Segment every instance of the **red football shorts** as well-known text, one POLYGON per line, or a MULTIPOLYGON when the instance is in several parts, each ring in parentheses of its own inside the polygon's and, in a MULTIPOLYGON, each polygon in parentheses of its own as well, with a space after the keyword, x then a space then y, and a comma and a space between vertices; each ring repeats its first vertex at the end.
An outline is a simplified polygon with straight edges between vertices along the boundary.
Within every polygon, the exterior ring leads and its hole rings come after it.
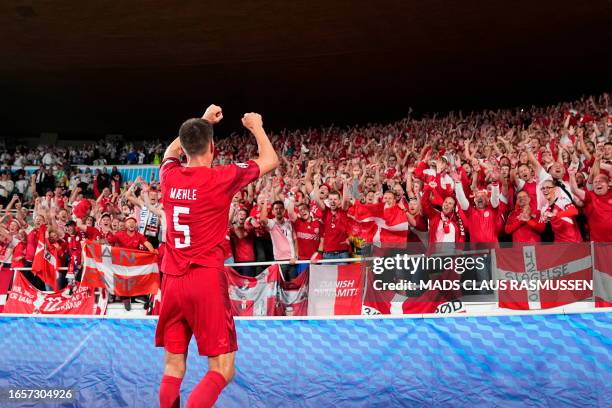
POLYGON ((199 354, 203 356, 215 356, 232 352, 237 350, 236 332, 229 299, 227 279, 224 270, 220 268, 211 268, 193 264, 183 276, 163 275, 161 307, 155 338, 156 347, 164 347, 166 351, 177 354, 186 353, 192 335, 195 335, 199 354))

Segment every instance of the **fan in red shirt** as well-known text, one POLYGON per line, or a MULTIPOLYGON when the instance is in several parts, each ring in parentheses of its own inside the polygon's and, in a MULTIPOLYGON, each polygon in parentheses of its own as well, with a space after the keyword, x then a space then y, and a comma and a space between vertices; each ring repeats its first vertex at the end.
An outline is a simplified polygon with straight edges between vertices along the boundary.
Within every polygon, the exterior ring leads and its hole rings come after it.
MULTIPOLYGON (((146 239, 144 235, 138 232, 137 220, 133 217, 128 217, 125 221, 125 229, 114 234, 107 235, 106 239, 109 244, 118 247, 136 250, 146 250, 157 253, 157 252, 150 242, 146 239)), ((128 297, 123 297, 122 299, 126 310, 131 310, 131 299, 128 297)))
POLYGON ((537 210, 537 182, 533 176, 533 171, 529 166, 525 164, 521 164, 518 168, 518 173, 514 176, 515 180, 515 186, 518 191, 525 191, 529 195, 530 203, 532 210, 535 211, 537 210))
MULTIPOLYGON (((64 240, 66 244, 66 250, 68 254, 69 258, 69 270, 71 266, 74 269, 82 264, 82 245, 83 240, 81 234, 77 233, 76 228, 76 222, 71 220, 66 223, 65 230, 64 240)), ((77 281, 80 281, 80 272, 76 278, 77 281)))
POLYGON ((570 183, 573 194, 582 201, 589 228, 590 236, 590 240, 596 242, 612 242, 612 191, 609 187, 609 177, 604 174, 600 174, 594 177, 593 182, 593 191, 586 191, 578 188, 575 177, 576 171, 570 171, 570 183))
POLYGON ((298 259, 303 260, 309 259, 317 253, 321 237, 320 233, 322 228, 320 221, 314 219, 311 214, 309 205, 303 203, 298 206, 298 213, 297 217, 293 209, 293 201, 292 199, 288 206, 288 210, 289 218, 292 222, 296 236, 296 242, 298 259))
POLYGON ((578 213, 577 209, 567 196, 560 188, 556 186, 554 181, 549 179, 542 182, 541 189, 545 200, 544 205, 540 208, 541 216, 541 222, 550 222, 554 236, 554 242, 582 242, 582 238, 576 220, 578 213))
POLYGON ((110 245, 135 250, 147 250, 151 252, 155 252, 155 249, 149 241, 142 234, 137 231, 137 220, 133 217, 128 217, 125 222, 126 229, 118 232, 112 235, 109 235, 107 239, 110 245))
MULTIPOLYGON (((255 262, 254 239, 254 229, 246 220, 248 217, 248 211, 244 207, 238 210, 237 218, 230 228, 230 236, 233 249, 234 259, 235 263, 248 262, 255 262)), ((255 276, 255 268, 251 266, 238 266, 234 268, 241 274, 245 276, 255 276)))
POLYGON ((15 235, 16 244, 13 251, 11 265, 12 268, 21 268, 25 267, 25 254, 27 242, 25 231, 21 230, 15 235))
POLYGON ((340 192, 335 191, 331 191, 328 196, 329 207, 321 199, 318 195, 316 198, 317 203, 323 211, 322 222, 323 228, 320 242, 317 254, 313 255, 313 261, 320 253, 324 259, 343 259, 349 257, 349 241, 348 243, 349 221, 346 209, 348 206, 347 194, 342 200, 340 192))
POLYGON ((540 211, 532 211, 531 202, 531 196, 527 191, 523 190, 518 193, 516 197, 516 209, 510 213, 505 228, 505 232, 512 235, 512 241, 522 243, 536 243, 541 241, 541 234, 545 229, 546 225, 540 222, 540 211))
POLYGON ((192 391, 186 407, 211 407, 234 374, 234 359, 237 348, 236 333, 230 306, 227 279, 224 271, 222 243, 227 233, 230 204, 235 193, 262 175, 278 167, 278 158, 263 128, 261 116, 254 113, 245 114, 241 122, 254 135, 257 142, 259 157, 246 163, 212 167, 214 146, 212 125, 222 120, 221 108, 212 104, 206 111, 202 119, 190 119, 181 126, 178 137, 167 148, 160 170, 161 187, 167 222, 166 253, 162 262, 163 279, 161 308, 156 333, 156 346, 166 348, 165 367, 160 389, 160 407, 179 407, 180 385, 186 369, 186 353, 192 334, 196 337, 199 354, 208 357, 208 372, 192 391), (187 165, 182 167, 179 158, 183 151, 187 157, 187 165))
POLYGON ((98 229, 93 226, 95 221, 93 217, 87 216, 84 223, 81 219, 77 218, 76 222, 77 228, 76 232, 80 235, 82 240, 89 240, 94 241, 99 239, 100 233, 98 229))
MULTIPOLYGON (((498 209, 499 203, 499 186, 495 184, 492 185, 490 203, 487 190, 480 190, 475 193, 473 206, 470 204, 463 190, 461 182, 455 182, 455 189, 457 200, 461 208, 465 212, 466 225, 470 235, 470 242, 475 243, 497 243, 499 229, 501 225, 501 215, 498 209)), ((456 175, 456 181, 460 181, 456 175)))
POLYGON ((26 249, 25 262, 26 260, 26 266, 31 267, 35 254, 38 241, 38 233, 41 226, 45 223, 45 219, 43 215, 39 214, 34 218, 34 228, 29 232, 27 236, 26 249))

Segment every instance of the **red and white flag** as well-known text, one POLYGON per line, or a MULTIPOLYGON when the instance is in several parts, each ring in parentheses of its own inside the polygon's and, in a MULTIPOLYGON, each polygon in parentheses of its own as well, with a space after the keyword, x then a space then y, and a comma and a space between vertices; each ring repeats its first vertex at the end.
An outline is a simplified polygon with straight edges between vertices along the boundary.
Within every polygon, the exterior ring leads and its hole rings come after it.
POLYGON ((310 266, 310 272, 308 298, 308 316, 358 315, 362 314, 361 313, 364 283, 362 272, 362 263, 355 263, 347 265, 336 265, 314 264, 310 266))
POLYGON ((18 272, 10 292, 4 309, 4 313, 28 314, 65 314, 90 315, 104 312, 96 303, 94 289, 82 286, 75 287, 72 293, 70 293, 70 288, 54 292, 43 292, 38 290, 25 279, 22 274, 18 272))
POLYGON ((282 278, 282 274, 280 274, 279 291, 279 302, 276 315, 283 316, 308 316, 308 293, 309 267, 300 272, 300 274, 291 281, 284 281, 282 278))
POLYGON ((369 243, 392 242, 406 242, 406 236, 407 232, 410 228, 406 215, 397 205, 386 209, 384 203, 364 204, 356 202, 349 214, 356 222, 370 226, 367 231, 367 233, 363 238, 369 243))
POLYGON ((594 285, 595 307, 612 307, 612 245, 608 243, 593 243, 594 255, 594 285))
POLYGON ((365 294, 362 311, 362 315, 367 315, 388 314, 392 315, 413 314, 422 314, 435 313, 440 305, 450 300, 458 298, 454 293, 444 294, 437 289, 432 288, 415 297, 409 297, 395 291, 386 289, 382 290, 380 284, 376 285, 375 280, 382 280, 379 276, 370 271, 368 275, 365 294))
POLYGON ((11 286, 11 282, 13 278, 13 270, 9 268, 0 267, 0 313, 2 313, 6 302, 10 286, 11 286))
POLYGON ((93 243, 92 241, 87 241, 84 248, 84 267, 82 285, 95 288, 104 288, 116 296, 134 296, 155 294, 159 287, 159 273, 156 254, 150 252, 134 250, 93 243))
POLYGON ((255 277, 249 277, 241 275, 232 268, 228 267, 226 269, 230 302, 231 302, 232 312, 234 316, 274 316, 277 306, 278 287, 279 275, 279 265, 275 264, 270 266, 255 277))
POLYGON ((32 265, 32 273, 36 275, 54 290, 57 290, 57 277, 58 261, 56 252, 53 248, 49 248, 47 244, 46 233, 46 225, 43 224, 39 229, 38 236, 38 241, 36 250, 32 265))
POLYGON ((151 298, 149 303, 149 307, 146 314, 150 315, 159 316, 161 307, 161 289, 158 289, 157 293, 153 296, 151 298))
POLYGON ((505 281, 505 289, 500 287, 498 294, 499 307, 504 308, 524 310, 553 308, 592 297, 592 291, 583 282, 591 284, 593 276, 590 243, 576 243, 561 246, 551 245, 519 245, 515 244, 510 248, 499 248, 495 250, 495 264, 494 272, 498 281, 505 281))

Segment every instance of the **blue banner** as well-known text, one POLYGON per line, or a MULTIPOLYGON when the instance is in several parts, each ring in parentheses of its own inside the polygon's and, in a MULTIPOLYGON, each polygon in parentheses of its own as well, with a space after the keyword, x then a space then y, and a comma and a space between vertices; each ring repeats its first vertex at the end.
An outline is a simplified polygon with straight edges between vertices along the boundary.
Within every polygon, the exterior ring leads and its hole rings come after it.
MULTIPOLYGON (((131 181, 135 181, 137 177, 140 177, 147 182, 154 180, 159 180, 159 165, 121 165, 113 166, 115 165, 98 166, 76 165, 83 173, 88 167, 94 174, 96 169, 101 169, 106 168, 108 173, 111 173, 113 167, 117 167, 118 171, 121 173, 123 182, 131 181)), ((25 166, 26 175, 30 175, 39 169, 39 166, 25 166)))
MULTIPOLYGON (((389 407, 393 406, 484 407, 567 406, 594 407, 611 406, 612 384, 612 315, 608 312, 561 315, 332 320, 237 320, 239 343, 236 377, 219 399, 218 407, 389 407)), ((0 406, 23 407, 157 407, 157 392, 162 370, 163 351, 153 347, 155 319, 43 318, 21 317, 1 317, 0 322, 0 391, 45 388, 73 389, 75 400, 61 404, 33 402, 10 403, 0 401, 0 406)), ((198 357, 193 342, 188 362, 188 372, 182 387, 183 406, 190 391, 205 372, 206 360, 198 357)))

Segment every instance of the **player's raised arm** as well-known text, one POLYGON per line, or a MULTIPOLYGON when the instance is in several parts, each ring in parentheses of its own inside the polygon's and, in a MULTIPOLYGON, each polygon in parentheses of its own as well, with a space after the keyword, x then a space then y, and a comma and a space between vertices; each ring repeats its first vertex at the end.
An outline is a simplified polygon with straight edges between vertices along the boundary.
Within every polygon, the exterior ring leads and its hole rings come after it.
POLYGON ((260 177, 265 174, 275 169, 279 163, 278 157, 264 129, 261 115, 254 113, 247 113, 243 116, 242 121, 243 125, 255 136, 257 142, 259 157, 253 160, 258 164, 260 171, 260 177))
MULTIPOLYGON (((202 118, 204 120, 208 122, 213 125, 217 124, 223 119, 223 115, 221 107, 211 104, 206 110, 202 118)), ((178 159, 183 152, 180 141, 180 137, 176 137, 173 141, 167 148, 164 154, 163 160, 173 157, 178 159)))

